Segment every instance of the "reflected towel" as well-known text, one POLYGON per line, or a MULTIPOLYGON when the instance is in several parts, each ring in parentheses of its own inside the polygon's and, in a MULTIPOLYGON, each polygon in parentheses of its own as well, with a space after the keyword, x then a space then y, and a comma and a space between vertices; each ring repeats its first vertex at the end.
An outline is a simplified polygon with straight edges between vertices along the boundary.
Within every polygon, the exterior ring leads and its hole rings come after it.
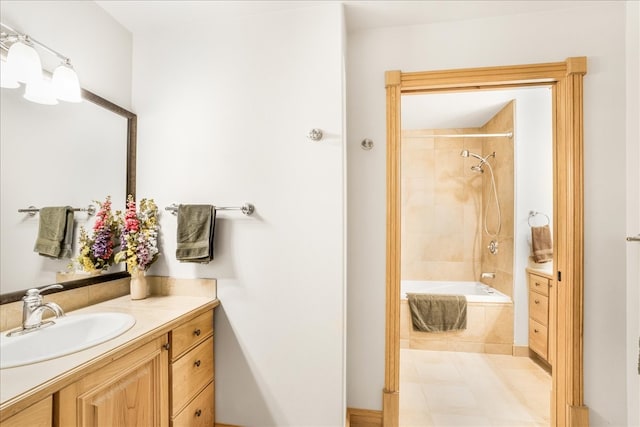
POLYGON ((532 239, 532 248, 534 261, 537 263, 543 263, 552 261, 553 255, 553 250, 552 239, 549 225, 543 225, 545 226, 531 227, 532 239))
POLYGON ((185 262, 192 262, 207 263, 213 259, 213 247, 215 223, 215 207, 211 205, 179 205, 178 209, 177 228, 177 240, 176 259, 185 262))
POLYGON ((417 331, 432 332, 459 330, 466 329, 467 319, 467 304, 466 297, 462 295, 452 295, 418 294, 408 293, 407 296, 412 319, 413 329, 417 331))
POLYGON ((44 207, 39 210, 39 226, 37 239, 33 250, 43 256, 58 258, 70 258, 72 253, 71 245, 73 240, 74 218, 73 209, 69 206, 62 207, 44 207))

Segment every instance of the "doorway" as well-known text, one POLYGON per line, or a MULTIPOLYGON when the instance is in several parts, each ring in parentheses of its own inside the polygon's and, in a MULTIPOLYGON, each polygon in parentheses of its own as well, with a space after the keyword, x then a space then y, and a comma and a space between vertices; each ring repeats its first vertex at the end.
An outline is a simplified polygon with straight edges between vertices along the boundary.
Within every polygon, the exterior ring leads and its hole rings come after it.
POLYGON ((559 313, 555 309, 550 315, 556 332, 551 346, 552 357, 558 367, 553 373, 552 384, 551 424, 561 426, 588 425, 588 410, 583 404, 582 342, 583 238, 582 208, 582 80, 586 70, 586 58, 568 58, 565 62, 555 63, 441 71, 405 73, 398 71, 386 72, 387 118, 387 237, 385 387, 383 395, 383 426, 397 426, 399 417, 400 297, 401 238, 400 159, 401 119, 400 115, 402 95, 410 94, 461 91, 473 89, 510 88, 544 84, 552 87, 553 109, 553 185, 554 189, 553 238, 556 249, 553 256, 553 279, 557 292, 557 306, 565 308, 559 313))
MULTIPOLYGON (((553 268, 548 258, 537 264, 530 254, 531 227, 548 223, 553 211, 552 127, 551 87, 531 87, 517 89, 460 91, 451 93, 405 95, 401 103, 401 208, 400 397, 400 425, 549 425, 551 380, 547 338, 540 341, 541 347, 529 358, 528 268, 548 277, 553 268), (407 291, 429 294, 416 296, 440 307, 449 297, 437 294, 463 294, 466 326, 438 332, 416 330, 412 324, 412 308, 406 296, 407 291)), ((546 330, 550 296, 535 293, 536 309, 531 312, 546 330)))

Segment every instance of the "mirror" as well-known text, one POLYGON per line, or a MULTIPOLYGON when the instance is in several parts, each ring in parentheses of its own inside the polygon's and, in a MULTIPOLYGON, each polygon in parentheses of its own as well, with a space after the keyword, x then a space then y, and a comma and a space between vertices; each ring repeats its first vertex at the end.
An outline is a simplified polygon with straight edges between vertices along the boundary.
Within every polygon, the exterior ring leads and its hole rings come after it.
MULTIPOLYGON (((61 103, 52 106, 33 103, 22 98, 23 88, 9 89, 1 88, 1 147, 0 286, 0 304, 18 300, 26 289, 69 280, 65 289, 78 287, 126 276, 123 265, 115 265, 104 273, 96 276, 63 275, 71 259, 52 259, 38 255, 33 249, 38 232, 39 216, 19 213, 18 208, 70 205, 75 208, 99 207, 94 200, 103 201, 107 195, 111 196, 114 211, 124 209, 127 194, 135 194, 136 115, 86 90, 82 91, 83 103, 61 103)), ((73 257, 77 256, 79 229, 82 225, 90 232, 96 219, 85 211, 74 212, 73 257)))

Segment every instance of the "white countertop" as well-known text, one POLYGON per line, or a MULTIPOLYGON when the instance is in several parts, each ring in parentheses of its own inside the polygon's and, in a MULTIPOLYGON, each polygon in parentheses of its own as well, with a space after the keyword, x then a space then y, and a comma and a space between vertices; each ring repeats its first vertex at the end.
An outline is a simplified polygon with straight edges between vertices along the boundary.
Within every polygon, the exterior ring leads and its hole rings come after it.
POLYGON ((106 342, 72 354, 33 364, 0 370, 0 408, 6 403, 36 388, 54 383, 67 373, 88 364, 101 356, 130 342, 163 327, 172 321, 217 300, 206 297, 176 296, 155 296, 142 300, 131 300, 130 295, 121 297, 100 303, 67 313, 68 317, 78 313, 105 312, 120 312, 132 314, 136 319, 136 324, 130 329, 121 335, 106 342))

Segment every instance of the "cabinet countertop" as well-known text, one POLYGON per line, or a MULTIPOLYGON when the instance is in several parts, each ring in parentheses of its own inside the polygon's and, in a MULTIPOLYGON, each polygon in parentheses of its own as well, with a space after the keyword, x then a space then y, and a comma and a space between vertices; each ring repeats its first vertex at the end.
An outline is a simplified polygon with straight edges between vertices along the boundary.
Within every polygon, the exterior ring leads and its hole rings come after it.
POLYGON ((106 364, 122 355, 122 350, 133 344, 142 344, 166 333, 177 324, 178 319, 193 313, 216 307, 220 303, 217 299, 205 297, 175 296, 154 296, 141 300, 131 300, 131 296, 127 295, 67 313, 68 317, 76 314, 96 312, 120 312, 132 314, 137 321, 133 327, 119 336, 103 343, 69 355, 37 363, 0 370, 0 421, 11 414, 5 412, 14 405, 21 406, 17 410, 26 405, 15 405, 23 400, 35 400, 44 395, 56 392, 58 389, 75 380, 85 368, 94 365, 106 364))

